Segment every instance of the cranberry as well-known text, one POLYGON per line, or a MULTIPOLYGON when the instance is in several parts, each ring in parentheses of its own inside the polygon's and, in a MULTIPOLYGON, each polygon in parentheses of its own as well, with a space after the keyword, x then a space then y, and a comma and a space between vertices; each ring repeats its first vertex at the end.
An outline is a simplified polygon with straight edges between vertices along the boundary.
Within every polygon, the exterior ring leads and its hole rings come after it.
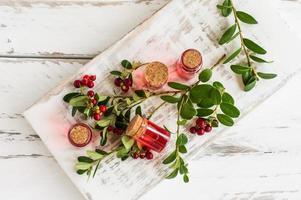
POLYGON ((90 90, 87 92, 87 94, 88 96, 93 97, 94 95, 94 91, 90 90))
POLYGON ((81 81, 79 80, 75 80, 73 84, 75 88, 80 88, 81 84, 81 81))
POLYGON ((121 129, 115 128, 113 129, 113 133, 115 133, 117 135, 122 135, 122 131, 123 132, 121 129))
POLYGON ((101 115, 97 113, 94 114, 94 118, 97 122, 98 121, 101 119, 101 115))
POLYGON ((92 81, 88 81, 87 85, 89 88, 93 88, 94 86, 94 82, 92 81))
POLYGON ((208 125, 205 127, 205 132, 211 132, 212 128, 212 126, 208 125))
POLYGON ((129 87, 125 85, 121 86, 122 91, 124 92, 128 92, 129 91, 129 87))
POLYGON ((153 155, 152 152, 148 151, 146 153, 146 159, 150 160, 153 159, 153 155))
POLYGON ((196 124, 199 126, 197 127, 204 128, 206 124, 204 119, 203 118, 199 118, 196 120, 196 124))
POLYGON ((128 87, 132 86, 132 80, 129 78, 128 78, 124 80, 124 85, 128 87))
POLYGON ((88 83, 88 79, 83 79, 81 82, 82 85, 86 86, 88 83))
POLYGON ((113 126, 109 125, 107 129, 110 133, 113 129, 113 126))
POLYGON ((97 103, 97 100, 95 99, 91 99, 90 102, 94 105, 98 104, 97 103))
POLYGON ((140 158, 143 159, 144 159, 146 155, 143 151, 141 154, 140 152, 140 158))
POLYGON ((140 155, 136 152, 132 154, 133 159, 137 159, 139 156, 140 155))
POLYGON ((195 134, 197 130, 196 127, 191 127, 190 129, 190 133, 194 134, 194 132, 195 134))
POLYGON ((90 76, 89 75, 85 75, 84 74, 83 79, 87 79, 88 80, 90 76))
POLYGON ((101 112, 105 112, 107 109, 108 108, 104 105, 100 105, 99 109, 100 109, 101 112))
POLYGON ((197 135, 201 135, 199 136, 204 135, 205 131, 204 129, 198 129, 197 131, 197 135))
POLYGON ((121 78, 117 78, 114 80, 114 84, 119 87, 121 85, 122 79, 121 78))
POLYGON ((94 81, 96 80, 96 75, 90 75, 89 78, 89 80, 94 81))

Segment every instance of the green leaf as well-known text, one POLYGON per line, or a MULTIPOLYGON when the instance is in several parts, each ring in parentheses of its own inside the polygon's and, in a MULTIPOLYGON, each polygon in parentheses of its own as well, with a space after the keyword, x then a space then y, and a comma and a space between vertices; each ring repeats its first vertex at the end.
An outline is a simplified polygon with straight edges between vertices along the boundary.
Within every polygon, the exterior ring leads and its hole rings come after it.
POLYGON ((228 63, 229 62, 234 59, 234 58, 240 54, 241 50, 241 48, 238 49, 231 54, 223 63, 224 64, 228 63))
POLYGON ((100 143, 101 146, 104 146, 106 144, 107 140, 107 133, 108 135, 107 127, 105 127, 100 134, 101 134, 100 143))
POLYGON ((182 134, 179 135, 176 141, 176 144, 179 146, 187 144, 188 140, 188 139, 186 135, 182 133, 182 134))
POLYGON ((130 150, 131 148, 134 144, 135 140, 132 138, 126 135, 124 135, 121 140, 125 148, 125 149, 130 150))
POLYGON ((118 158, 122 158, 128 155, 129 152, 130 151, 125 148, 121 148, 121 149, 117 151, 116 155, 118 158))
POLYGON ((173 82, 168 82, 168 86, 174 89, 179 90, 185 91, 189 89, 190 87, 181 83, 173 82))
POLYGON ((214 87, 220 91, 221 92, 223 92, 225 89, 222 83, 221 83, 217 81, 216 81, 214 82, 213 83, 213 87, 214 87))
POLYGON ((141 106, 137 106, 135 112, 136 115, 138 115, 142 116, 142 111, 141 106))
POLYGON ((221 103, 220 105, 220 109, 221 109, 223 113, 233 118, 235 118, 239 117, 240 113, 240 112, 233 104, 225 103, 221 103))
POLYGON ((69 102, 71 99, 82 95, 81 93, 75 92, 71 92, 73 93, 69 93, 64 96, 63 99, 65 102, 69 103, 69 102))
POLYGON ((101 102, 107 99, 107 96, 99 95, 97 92, 94 96, 95 99, 99 102, 101 102))
POLYGON ((224 0, 223 4, 221 4, 227 8, 225 8, 221 9, 221 12, 222 16, 226 17, 230 15, 232 11, 232 7, 230 8, 228 7, 232 6, 231 1, 232 0, 224 0))
POLYGON ((123 74, 119 71, 111 71, 110 74, 117 76, 121 76, 123 74))
POLYGON ((187 122, 187 120, 186 119, 182 119, 184 120, 177 121, 177 124, 182 126, 186 124, 187 122))
POLYGON ((226 126, 233 126, 234 122, 232 118, 226 115, 222 114, 217 114, 217 118, 219 122, 226 126))
POLYGON ((166 178, 166 179, 170 179, 175 178, 178 174, 179 169, 177 168, 173 170, 166 178))
POLYGON ((215 88, 213 88, 210 94, 210 99, 212 99, 212 100, 215 105, 219 105, 221 102, 221 97, 222 99, 220 91, 215 88))
POLYGON ((264 49, 256 43, 253 41, 249 39, 245 38, 243 38, 244 45, 250 50, 258 54, 265 54, 267 53, 265 49, 264 49))
POLYGON ((258 23, 254 17, 247 13, 242 11, 237 11, 236 14, 239 20, 245 23, 250 24, 256 24, 258 23))
POLYGON ((190 99, 191 99, 193 103, 198 103, 202 101, 202 99, 209 98, 210 98, 210 94, 213 88, 211 85, 207 84, 202 84, 200 85, 194 86, 190 91, 190 99))
POLYGON ((77 170, 76 173, 80 175, 84 174, 84 173, 88 171, 86 170, 77 170))
POLYGON ((127 69, 132 69, 132 64, 127 60, 122 60, 121 63, 122 66, 127 69))
POLYGON ((74 107, 79 107, 86 106, 88 99, 89 99, 88 96, 77 96, 79 97, 72 98, 69 102, 70 105, 74 107))
POLYGON ((183 179, 184 182, 187 183, 189 182, 189 178, 187 174, 184 174, 183 179))
POLYGON ((272 79, 278 76, 276 75, 278 74, 267 73, 257 72, 258 76, 262 78, 263 79, 272 79))
POLYGON ((96 124, 101 127, 105 127, 109 125, 110 123, 110 119, 103 119, 99 121, 98 120, 96 124))
POLYGON ((78 159, 79 162, 90 163, 92 163, 94 160, 88 157, 84 156, 79 156, 78 159))
POLYGON ((77 111, 77 107, 72 107, 72 111, 71 114, 72 112, 72 117, 74 117, 77 111))
POLYGON ((103 158, 105 156, 95 151, 88 150, 87 152, 86 152, 89 157, 94 160, 99 160, 103 158))
POLYGON ((220 5, 218 4, 216 7, 221 10, 223 9, 232 8, 232 6, 228 6, 220 5))
POLYGON ((180 145, 182 146, 179 146, 179 152, 182 153, 187 153, 187 150, 185 146, 184 145, 180 145))
POLYGON ((259 57, 252 55, 250 55, 250 58, 254 61, 260 63, 271 63, 274 61, 267 61, 259 57))
POLYGON ((246 85, 250 82, 255 79, 251 73, 252 72, 247 72, 243 74, 242 75, 242 80, 244 84, 245 85, 246 85))
POLYGON ((234 25, 233 25, 226 30, 222 36, 219 41, 219 44, 222 45, 230 41, 236 30, 237 26, 235 23, 234 25))
POLYGON ((173 96, 166 95, 159 97, 164 101, 170 103, 174 104, 172 103, 178 103, 180 100, 180 98, 177 98, 173 96))
POLYGON ((229 93, 225 92, 224 92, 222 96, 222 102, 225 103, 233 104, 233 106, 235 102, 233 98, 229 93))
POLYGON ((230 67, 233 72, 237 74, 242 74, 250 71, 252 69, 249 67, 238 65, 231 65, 230 67))
POLYGON ((172 162, 176 159, 176 151, 174 151, 167 156, 169 157, 167 157, 163 160, 163 164, 168 164, 172 162))
POLYGON ((249 91, 255 87, 256 83, 256 79, 253 79, 252 81, 245 85, 244 90, 245 91, 249 91))
POLYGON ((92 163, 78 162, 77 164, 76 162, 75 168, 78 170, 88 170, 91 166, 92 168, 92 163))
POLYGON ((144 90, 135 90, 135 94, 139 97, 145 98, 146 96, 146 94, 144 90))
POLYGON ((183 119, 191 119, 196 115, 196 111, 193 106, 194 105, 192 105, 187 102, 183 104, 181 109, 180 114, 183 119))
POLYGON ((212 75, 212 70, 210 69, 206 69, 202 71, 199 75, 199 79, 201 82, 205 82, 209 81, 212 75))
POLYGON ((200 108, 202 109, 197 109, 197 116, 203 117, 211 115, 213 112, 213 110, 212 109, 200 108))

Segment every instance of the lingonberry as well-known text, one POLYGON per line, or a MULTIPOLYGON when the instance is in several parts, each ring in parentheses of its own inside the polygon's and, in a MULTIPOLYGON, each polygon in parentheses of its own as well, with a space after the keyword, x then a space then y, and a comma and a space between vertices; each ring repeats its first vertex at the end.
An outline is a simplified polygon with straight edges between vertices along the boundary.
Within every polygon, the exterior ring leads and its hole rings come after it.
POLYGON ((120 87, 122 80, 121 78, 117 78, 114 80, 114 84, 119 87, 120 87))
POLYGON ((101 113, 99 109, 95 109, 97 110, 94 110, 94 113, 100 114, 101 113))
POLYGON ((94 105, 98 104, 97 103, 97 100, 95 99, 91 99, 90 102, 94 105))
POLYGON ((87 85, 89 88, 93 88, 94 86, 94 82, 92 81, 88 81, 87 85))
POLYGON ((212 130, 212 126, 210 125, 206 125, 205 130, 205 132, 210 132, 212 130))
POLYGON ((100 105, 99 109, 100 109, 101 112, 105 112, 107 109, 108 108, 104 105, 100 105))
POLYGON ((89 80, 94 81, 96 80, 96 75, 90 75, 89 78, 89 80))
POLYGON ((200 128, 200 129, 197 130, 197 135, 201 135, 199 136, 204 135, 205 131, 205 130, 200 128))
POLYGON ((123 130, 122 130, 118 128, 114 128, 113 130, 113 134, 114 133, 117 135, 122 135, 123 130))
POLYGON ((82 79, 81 84, 84 86, 86 86, 88 83, 89 82, 88 79, 82 79))
POLYGON ((190 133, 194 134, 194 132, 195 134, 197 130, 196 127, 191 127, 190 129, 190 133))
POLYGON ((94 113, 94 118, 97 122, 98 121, 101 119, 101 115, 97 113, 94 113))
POLYGON ((202 118, 198 118, 196 121, 197 126, 200 128, 204 128, 206 125, 206 123, 204 119, 202 118))
POLYGON ((128 87, 132 86, 132 80, 129 78, 128 78, 124 80, 124 85, 128 87))
POLYGON ((136 152, 135 151, 132 155, 133 159, 137 159, 139 156, 140 155, 136 152))
POLYGON ((125 85, 122 85, 121 88, 123 92, 128 92, 129 91, 129 87, 125 85))
POLYGON ((87 79, 88 80, 90 76, 89 75, 85 75, 84 74, 83 79, 87 79))
POLYGON ((146 159, 150 160, 153 159, 153 153, 149 151, 147 151, 146 154, 146 159))
POLYGON ((90 90, 87 92, 87 94, 88 96, 93 97, 94 95, 94 91, 90 90))
POLYGON ((110 133, 113 129, 113 126, 109 125, 107 129, 110 133))
POLYGON ((144 159, 146 155, 143 151, 142 154, 141 152, 139 157, 142 159, 144 159))
POLYGON ((81 81, 79 80, 75 80, 73 84, 75 88, 80 88, 81 84, 81 81))

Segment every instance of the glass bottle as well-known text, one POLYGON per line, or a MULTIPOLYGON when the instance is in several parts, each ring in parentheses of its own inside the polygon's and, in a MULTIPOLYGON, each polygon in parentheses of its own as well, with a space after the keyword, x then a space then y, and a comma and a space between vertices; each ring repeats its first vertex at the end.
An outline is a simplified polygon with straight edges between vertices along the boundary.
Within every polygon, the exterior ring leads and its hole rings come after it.
POLYGON ((177 62, 176 66, 178 75, 183 78, 186 79, 190 79, 192 78, 198 73, 202 66, 203 62, 201 53, 198 50, 194 49, 186 49, 182 54, 180 58, 177 62))

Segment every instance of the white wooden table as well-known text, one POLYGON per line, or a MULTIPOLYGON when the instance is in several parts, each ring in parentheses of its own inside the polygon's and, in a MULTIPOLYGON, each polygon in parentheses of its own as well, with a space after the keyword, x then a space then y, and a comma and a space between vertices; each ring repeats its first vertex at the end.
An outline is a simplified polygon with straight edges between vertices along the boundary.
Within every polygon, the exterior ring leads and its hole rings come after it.
MULTIPOLYGON (((138 1, 112 0, 66 0, 62 1, 48 0, 27 0, 17 3, 5 0, 0 2, 0 147, 0 188, 1 199, 38 199, 42 198, 46 200, 59 199, 83 200, 83 198, 57 164, 36 134, 22 116, 22 112, 65 78, 70 75, 96 55, 168 2, 168 0, 146 0, 138 1)), ((165 181, 156 188, 145 195, 142 199, 152 199, 173 196, 173 200, 191 197, 202 199, 301 199, 301 122, 301 118, 299 104, 301 100, 301 74, 297 74, 288 84, 250 114, 239 122, 231 131, 228 138, 220 138, 208 147, 206 152, 199 154, 191 165, 191 184, 180 184, 178 180, 172 181, 165 181), (248 132, 242 136, 239 132, 248 132)), ((279 6, 279 12, 301 39, 301 0, 274 0, 279 6)))

